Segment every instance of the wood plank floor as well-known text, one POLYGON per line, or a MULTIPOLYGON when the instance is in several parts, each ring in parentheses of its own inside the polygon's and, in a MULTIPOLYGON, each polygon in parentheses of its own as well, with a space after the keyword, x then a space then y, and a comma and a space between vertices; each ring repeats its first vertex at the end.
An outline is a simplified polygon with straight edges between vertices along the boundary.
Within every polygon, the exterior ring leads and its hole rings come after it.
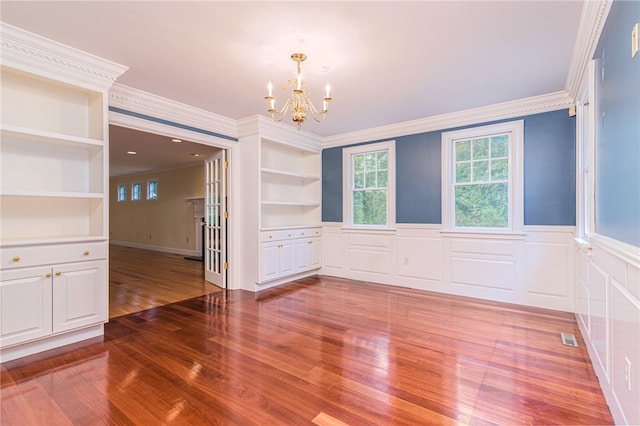
POLYGON ((200 296, 221 289, 209 283, 204 280, 204 268, 202 262, 187 260, 181 255, 114 245, 110 245, 109 276, 109 314, 111 318, 200 296))
POLYGON ((222 291, 113 319, 106 327, 105 337, 1 364, 1 412, 3 425, 102 424, 140 424, 316 425, 465 424, 475 425, 558 424, 609 424, 613 423, 581 339, 579 349, 561 345, 559 332, 579 334, 572 314, 327 277, 312 277, 256 294, 240 290, 222 291))

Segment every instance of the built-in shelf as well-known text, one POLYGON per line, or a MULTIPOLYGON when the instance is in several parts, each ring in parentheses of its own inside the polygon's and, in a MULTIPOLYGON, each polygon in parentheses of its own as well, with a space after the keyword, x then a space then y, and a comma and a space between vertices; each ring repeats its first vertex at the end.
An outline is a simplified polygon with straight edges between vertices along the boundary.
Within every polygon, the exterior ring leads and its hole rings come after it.
POLYGON ((13 138, 28 141, 33 141, 37 142, 62 145, 63 146, 75 146, 79 147, 88 146, 97 146, 99 147, 104 145, 104 141, 100 139, 95 139, 70 135, 48 131, 28 128, 6 124, 0 124, 0 130, 3 139, 8 138, 13 138))
POLYGON ((269 174, 277 176, 287 177, 294 178, 299 178, 304 180, 313 181, 317 181, 321 180, 321 176, 295 172, 279 170, 275 169, 263 168, 260 170, 265 174, 269 174))

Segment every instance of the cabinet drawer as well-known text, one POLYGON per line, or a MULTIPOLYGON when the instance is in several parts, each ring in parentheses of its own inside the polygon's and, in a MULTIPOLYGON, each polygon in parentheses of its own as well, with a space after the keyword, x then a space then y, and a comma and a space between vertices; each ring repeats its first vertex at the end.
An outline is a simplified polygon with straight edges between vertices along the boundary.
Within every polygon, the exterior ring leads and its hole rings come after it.
POLYGON ((261 242, 277 241, 284 240, 312 237, 321 236, 322 232, 322 228, 318 227, 313 227, 309 228, 281 229, 280 230, 268 231, 261 231, 261 242))
POLYGON ((0 249, 1 269, 29 267, 43 265, 48 265, 54 263, 64 263, 81 261, 106 259, 108 251, 108 244, 105 240, 104 242, 94 242, 63 244, 47 245, 28 247, 7 247, 0 249))

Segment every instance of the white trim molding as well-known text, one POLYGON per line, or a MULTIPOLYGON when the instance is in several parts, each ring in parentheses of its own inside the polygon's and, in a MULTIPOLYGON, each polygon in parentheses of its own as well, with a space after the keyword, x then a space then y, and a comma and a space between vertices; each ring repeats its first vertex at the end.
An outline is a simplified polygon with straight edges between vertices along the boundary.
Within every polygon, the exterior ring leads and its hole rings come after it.
MULTIPOLYGON (((170 122, 178 123, 182 125, 217 133, 227 137, 237 139, 237 126, 236 121, 220 115, 130 87, 118 83, 113 85, 109 93, 109 107, 113 107, 137 114, 143 115, 170 122)), ((115 113, 111 111, 110 116, 110 123, 123 125, 127 127, 131 127, 130 121, 125 114, 115 113)), ((149 126, 167 126, 149 120, 149 126)), ((231 141, 220 138, 216 138, 227 144, 231 141)), ((185 129, 181 129, 185 132, 196 133, 185 129)), ((131 117, 135 120, 140 120, 139 118, 131 117)), ((180 129, 174 125, 173 129, 180 129)), ((202 137, 208 136, 202 133, 202 137)))
POLYGON ((576 99, 583 84, 583 80, 586 76, 589 62, 593 57, 597 43, 612 4, 612 0, 602 0, 600 1, 587 1, 583 2, 583 8, 574 49, 565 86, 567 92, 571 99, 576 99))
POLYGON ((2 65, 65 82, 77 86, 102 91, 109 89, 118 77, 126 71, 128 67, 98 57, 2 22, 0 22, 1 44, 1 61, 2 65))
POLYGON ((275 121, 262 115, 255 115, 238 120, 238 138, 244 138, 259 134, 261 138, 265 138, 279 143, 296 147, 301 147, 313 152, 320 152, 322 148, 322 138, 309 132, 281 123, 275 121))
POLYGON ((568 109, 573 101, 565 91, 560 91, 553 93, 456 112, 428 117, 420 119, 333 136, 324 138, 323 148, 327 148, 369 141, 386 139, 432 131, 449 129, 468 125, 485 123, 500 120, 559 110, 568 109))

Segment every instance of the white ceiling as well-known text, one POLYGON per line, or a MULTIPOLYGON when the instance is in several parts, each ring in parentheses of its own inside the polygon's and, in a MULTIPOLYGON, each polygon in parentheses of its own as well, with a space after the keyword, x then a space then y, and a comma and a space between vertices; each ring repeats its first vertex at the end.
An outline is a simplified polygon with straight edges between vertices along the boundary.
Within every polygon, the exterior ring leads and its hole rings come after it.
POLYGON ((103 1, 39 2, 2 0, 1 7, 2 21, 130 67, 118 81, 122 84, 213 112, 234 119, 266 113, 266 83, 271 80, 276 88, 274 95, 294 73, 295 65, 289 58, 292 52, 305 52, 309 58, 302 66, 303 77, 310 84, 316 104, 320 104, 325 83, 331 83, 333 100, 328 118, 321 124, 307 122, 304 129, 321 136, 329 136, 564 90, 568 74, 582 9, 583 1, 367 1, 294 2, 196 1, 103 1))

